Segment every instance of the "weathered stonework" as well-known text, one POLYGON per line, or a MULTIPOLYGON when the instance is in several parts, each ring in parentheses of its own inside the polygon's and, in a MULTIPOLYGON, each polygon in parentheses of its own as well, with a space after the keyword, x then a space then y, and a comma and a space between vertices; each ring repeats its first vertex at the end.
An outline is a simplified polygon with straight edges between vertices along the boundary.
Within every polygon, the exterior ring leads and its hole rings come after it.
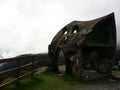
POLYGON ((62 50, 64 54, 65 58, 66 66, 66 73, 74 74, 74 75, 78 77, 82 77, 82 74, 84 70, 84 66, 88 63, 92 63, 96 68, 96 71, 103 73, 111 73, 112 64, 112 60, 114 57, 115 50, 116 46, 116 28, 115 24, 114 13, 112 13, 108 15, 94 20, 88 21, 74 21, 70 23, 61 29, 56 35, 49 46, 49 53, 48 51, 49 59, 49 65, 53 67, 54 71, 59 73, 59 70, 57 61, 59 53, 62 50))

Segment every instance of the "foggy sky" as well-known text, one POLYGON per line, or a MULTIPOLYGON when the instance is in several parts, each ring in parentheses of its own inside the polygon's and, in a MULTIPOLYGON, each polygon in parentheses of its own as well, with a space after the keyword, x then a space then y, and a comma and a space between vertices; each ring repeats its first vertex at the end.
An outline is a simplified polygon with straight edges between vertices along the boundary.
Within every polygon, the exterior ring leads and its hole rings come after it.
POLYGON ((63 27, 70 22, 74 20, 84 21, 87 20, 91 20, 108 14, 112 12, 116 13, 115 14, 117 30, 117 42, 119 45, 120 41, 120 30, 119 32, 120 24, 120 0, 1 0, 0 3, 0 54, 2 54, 2 57, 12 57, 20 54, 31 53, 38 53, 47 52, 48 46, 56 33, 63 27))

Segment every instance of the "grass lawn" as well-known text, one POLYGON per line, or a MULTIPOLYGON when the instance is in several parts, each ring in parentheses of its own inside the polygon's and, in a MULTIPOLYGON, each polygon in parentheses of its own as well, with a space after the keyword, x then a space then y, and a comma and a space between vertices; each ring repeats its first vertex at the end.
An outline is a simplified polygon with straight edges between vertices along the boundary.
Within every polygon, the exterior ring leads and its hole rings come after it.
POLYGON ((33 79, 29 78, 28 77, 20 81, 20 86, 19 88, 14 85, 10 85, 10 86, 4 89, 5 90, 68 90, 76 88, 74 87, 79 87, 87 83, 88 82, 82 81, 81 80, 70 75, 66 75, 60 76, 55 74, 51 72, 49 72, 48 68, 46 71, 40 74, 38 74, 34 76, 36 78, 32 80, 33 79))

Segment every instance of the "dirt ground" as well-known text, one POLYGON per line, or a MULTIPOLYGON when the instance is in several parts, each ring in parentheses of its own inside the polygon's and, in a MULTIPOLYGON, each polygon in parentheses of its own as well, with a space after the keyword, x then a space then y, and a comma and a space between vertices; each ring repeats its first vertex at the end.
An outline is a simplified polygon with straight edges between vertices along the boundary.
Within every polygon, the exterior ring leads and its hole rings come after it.
MULTIPOLYGON (((120 90, 120 80, 119 82, 113 81, 106 79, 99 79, 101 80, 97 80, 89 81, 91 82, 86 85, 78 86, 75 88, 70 90, 120 90)), ((41 67, 38 71, 37 73, 42 73, 40 72, 46 71, 44 70, 48 67, 41 67)), ((60 66, 60 68, 59 66, 60 70, 64 70, 64 66, 60 66)), ((120 73, 120 72, 119 71, 119 73, 120 73)))
POLYGON ((107 80, 97 80, 92 82, 91 82, 88 84, 81 87, 78 87, 73 90, 120 90, 120 83, 113 83, 107 80))
MULTIPOLYGON (((102 79, 98 80, 94 80, 89 83, 89 84, 81 86, 79 86, 75 88, 71 89, 72 90, 120 90, 120 81, 118 82, 115 81, 111 79, 102 79)), ((65 66, 60 66, 59 68, 61 71, 65 69, 65 66)), ((117 72, 117 75, 118 73, 120 78, 120 72, 117 72)), ((115 72, 114 71, 114 73, 115 73, 115 72)), ((97 74, 96 73, 96 75, 97 75, 97 74)))

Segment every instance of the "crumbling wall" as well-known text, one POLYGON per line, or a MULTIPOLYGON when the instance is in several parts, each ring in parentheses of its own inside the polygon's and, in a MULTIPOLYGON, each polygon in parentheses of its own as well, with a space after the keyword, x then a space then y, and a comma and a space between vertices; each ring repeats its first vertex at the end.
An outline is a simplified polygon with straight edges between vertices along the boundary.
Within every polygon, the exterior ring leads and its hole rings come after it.
POLYGON ((58 63, 57 64, 58 56, 61 50, 63 51, 65 57, 66 69, 66 73, 73 74, 77 77, 83 77, 82 74, 84 70, 84 66, 88 63, 92 63, 95 67, 97 72, 104 73, 111 73, 112 63, 113 58, 114 60, 114 56, 116 45, 116 29, 115 24, 114 13, 112 13, 108 15, 94 20, 88 21, 74 21, 65 26, 64 28, 59 31, 53 39, 50 45, 49 46, 49 50, 48 54, 49 58, 49 65, 53 68, 55 72, 59 72, 58 63), (95 57, 97 58, 89 59, 92 57, 90 57, 93 52, 96 52, 97 55, 95 57))

